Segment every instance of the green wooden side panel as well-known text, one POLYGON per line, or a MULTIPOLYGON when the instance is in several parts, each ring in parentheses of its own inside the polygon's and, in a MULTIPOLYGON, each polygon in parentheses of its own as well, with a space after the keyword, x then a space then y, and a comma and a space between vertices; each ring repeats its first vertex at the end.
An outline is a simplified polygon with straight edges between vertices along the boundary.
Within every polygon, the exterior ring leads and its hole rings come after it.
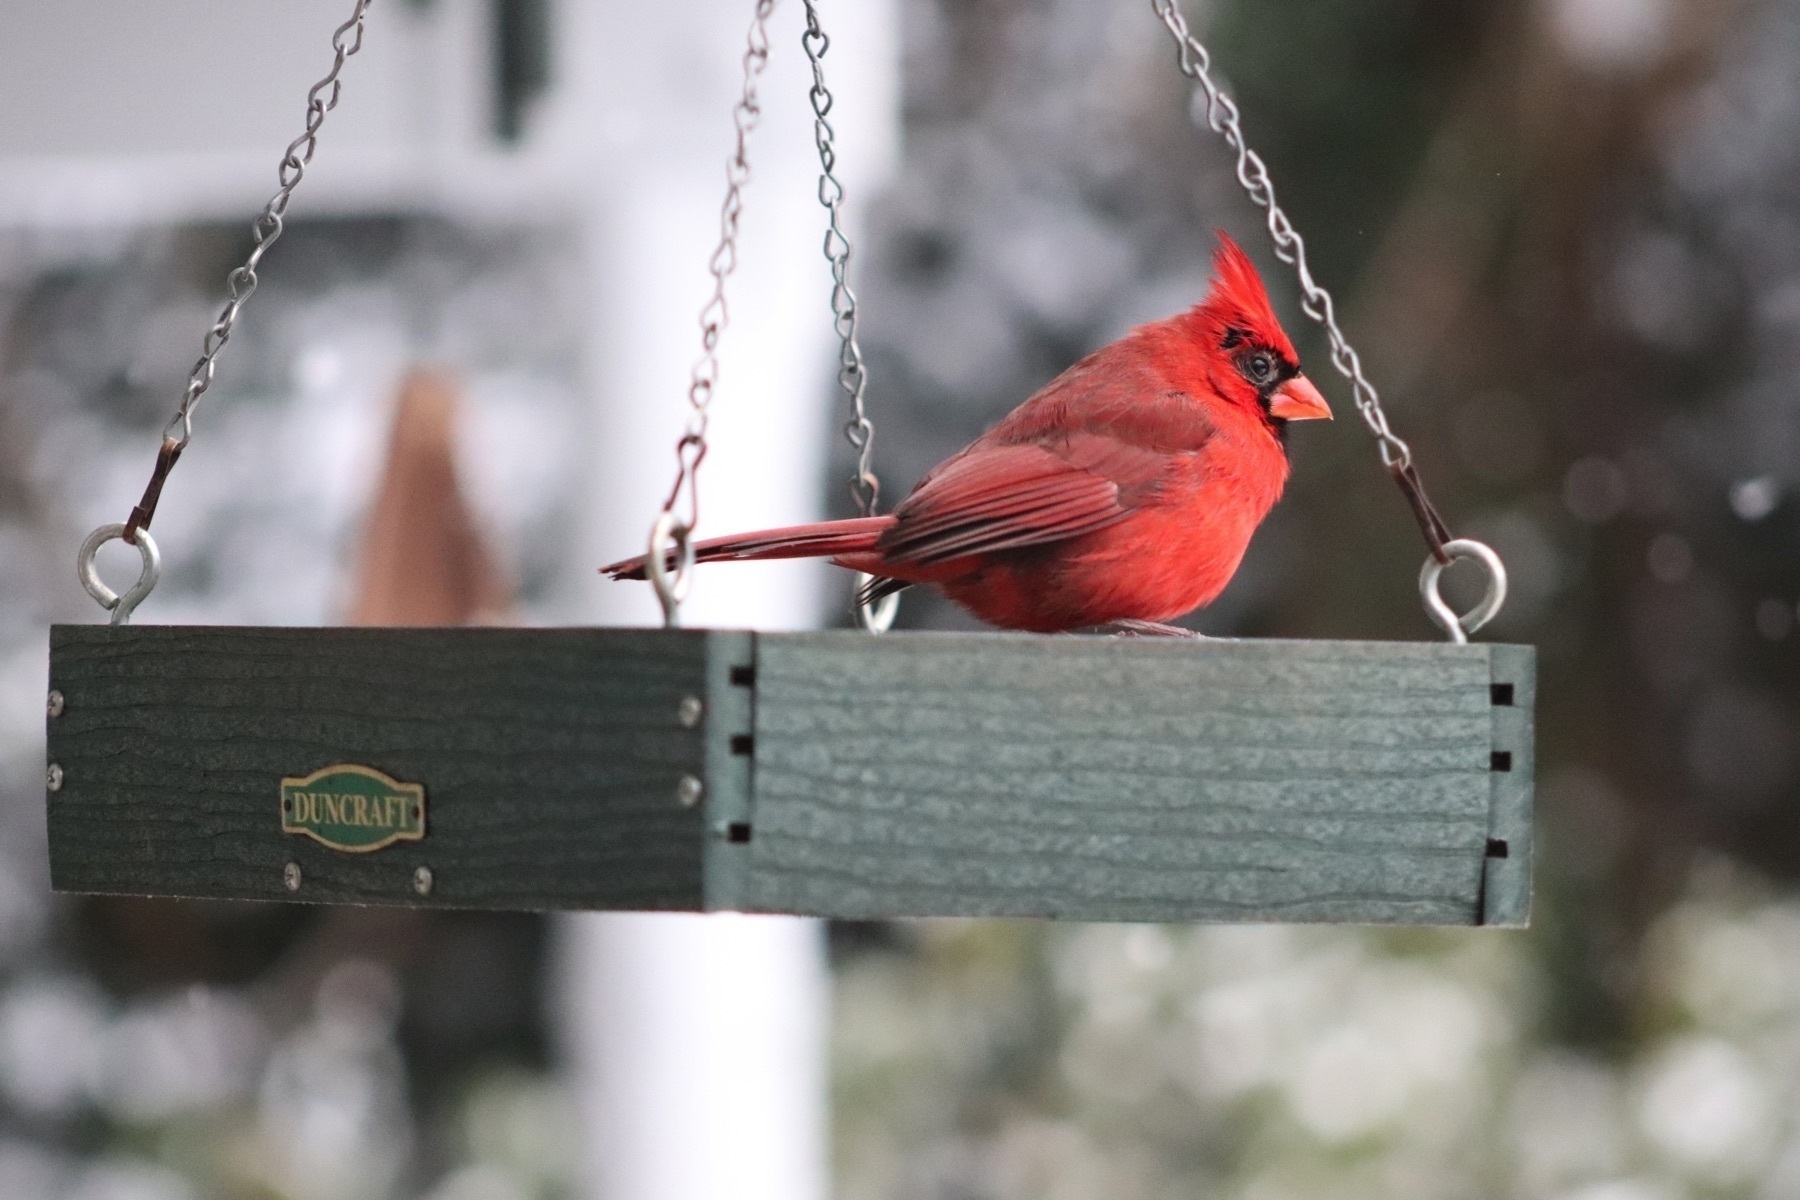
MULTIPOLYGON (((1508 795, 1493 785, 1496 728, 1491 647, 1479 645, 1204 640, 1199 642, 980 635, 883 638, 830 633, 759 636, 756 652, 754 826, 748 899, 752 908, 854 917, 939 914, 1017 915, 1093 920, 1328 921, 1474 924, 1489 916, 1522 922, 1528 894, 1529 762, 1515 761, 1508 795), (1511 899, 1488 914, 1483 883, 1496 818, 1524 845, 1509 852, 1511 899)), ((1509 659, 1512 674, 1530 676, 1530 651, 1509 659)))
POLYGON ((64 695, 64 712, 49 720, 48 759, 62 769, 62 787, 47 795, 52 881, 57 889, 90 892, 499 908, 698 909, 702 896, 702 812, 675 801, 680 775, 705 773, 704 726, 684 728, 677 716, 683 696, 707 694, 708 634, 682 631, 310 629, 60 626, 52 631, 50 685, 64 695), (279 780, 345 761, 426 787, 428 836, 368 854, 345 854, 280 830, 279 780), (414 889, 415 869, 432 871, 429 896, 414 889), (289 862, 300 867, 300 887, 290 892, 283 880, 289 862))
POLYGON ((740 909, 855 917, 1014 915, 1093 920, 1260 920, 1523 924, 1530 910, 1533 660, 1529 647, 1252 641, 1171 642, 1077 637, 631 630, 385 630, 71 626, 52 631, 50 685, 64 697, 47 745, 62 782, 47 797, 52 883, 62 891, 487 908, 740 909), (280 781, 348 762, 426 788, 426 836, 352 854, 282 830, 280 781), (700 781, 698 803, 680 803, 683 776, 700 781))

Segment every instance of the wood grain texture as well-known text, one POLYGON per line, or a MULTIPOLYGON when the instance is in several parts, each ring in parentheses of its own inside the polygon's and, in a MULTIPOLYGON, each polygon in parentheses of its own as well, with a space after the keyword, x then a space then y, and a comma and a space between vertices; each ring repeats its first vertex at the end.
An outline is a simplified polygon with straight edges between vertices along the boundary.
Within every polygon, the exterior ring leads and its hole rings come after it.
POLYGON ((857 917, 938 914, 1041 916, 1096 920, 1346 921, 1471 924, 1482 919, 1482 878, 1490 833, 1494 731, 1490 647, 1383 643, 1236 641, 1175 642, 989 635, 867 638, 844 633, 758 637, 751 904, 759 909, 857 917))
POLYGON ((704 772, 703 728, 683 729, 676 716, 682 696, 706 694, 707 634, 686 631, 305 629, 62 626, 52 630, 50 683, 65 695, 65 712, 49 722, 49 758, 64 769, 63 788, 47 797, 53 885, 64 891, 506 908, 698 908, 702 903, 702 814, 674 802, 679 774, 704 772), (339 762, 359 763, 427 788, 427 838, 368 854, 343 854, 280 831, 278 780, 339 762), (412 872, 423 864, 434 872, 430 897, 414 894, 412 872), (300 864, 303 883, 297 894, 282 885, 285 863, 300 864))

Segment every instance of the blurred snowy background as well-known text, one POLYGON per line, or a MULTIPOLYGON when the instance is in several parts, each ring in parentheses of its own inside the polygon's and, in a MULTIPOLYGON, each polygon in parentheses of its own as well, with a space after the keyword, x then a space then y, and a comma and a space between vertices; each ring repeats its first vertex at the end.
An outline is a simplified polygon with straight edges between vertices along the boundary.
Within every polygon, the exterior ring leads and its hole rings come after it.
MULTIPOLYGON (((1514 597, 1493 635, 1541 647, 1538 907, 1531 932, 1071 926, 996 922, 851 923, 831 928, 831 1192, 848 1200, 1087 1200, 1517 1197, 1521 1200, 1778 1200, 1800 1190, 1800 390, 1800 4, 1793 0, 1217 0, 1189 5, 1378 386, 1451 525, 1494 542, 1514 573, 1514 597)), ((191 1, 262 49, 272 121, 218 99, 234 72, 193 69, 187 38, 152 19, 162 1, 129 6, 138 55, 92 67, 109 86, 5 108, 0 161, 0 1196, 62 1200, 532 1200, 594 1194, 583 1158, 597 1137, 552 993, 573 941, 541 918, 52 898, 45 885, 40 772, 44 625, 95 619, 67 564, 83 532, 127 510, 333 23, 298 4, 191 1), (145 157, 168 113, 205 111, 218 144, 145 157)), ((419 362, 453 371, 461 386, 460 479, 527 623, 643 619, 645 597, 603 591, 589 568, 634 547, 665 470, 712 238, 747 1, 657 19, 628 4, 423 0, 388 5, 350 74, 342 120, 246 315, 156 524, 170 568, 142 620, 314 623, 341 619, 400 375, 419 362), (654 371, 620 365, 664 308, 680 352, 654 371)), ((896 0, 897 145, 869 148, 856 267, 888 497, 1086 350, 1199 296, 1214 228, 1229 228, 1263 263, 1287 314, 1294 298, 1212 138, 1194 129, 1170 47, 1146 0, 896 0)), ((716 520, 847 504, 810 183, 793 0, 772 69, 749 212, 792 256, 745 267, 738 354, 797 313, 817 324, 767 373, 727 360, 718 437, 752 464, 710 463, 716 520), (765 484, 754 456, 789 442, 798 458, 765 484), (773 397, 777 373, 814 382, 773 397)), ((1252 635, 1429 638, 1415 595, 1419 538, 1358 424, 1296 433, 1294 485, 1204 629, 1252 635)), ((717 574, 696 599, 770 623, 845 618, 817 574, 717 574)), ((0 43, 28 47, 6 95, 54 95, 62 46, 29 39, 22 10, 0 16, 0 43)), ((1317 336, 1289 317, 1314 377, 1346 408, 1317 336)), ((952 609, 909 595, 903 624, 956 628, 952 609)), ((117 0, 68 0, 92 21, 125 20, 117 0)), ((822 5, 851 43, 849 5, 822 5)))

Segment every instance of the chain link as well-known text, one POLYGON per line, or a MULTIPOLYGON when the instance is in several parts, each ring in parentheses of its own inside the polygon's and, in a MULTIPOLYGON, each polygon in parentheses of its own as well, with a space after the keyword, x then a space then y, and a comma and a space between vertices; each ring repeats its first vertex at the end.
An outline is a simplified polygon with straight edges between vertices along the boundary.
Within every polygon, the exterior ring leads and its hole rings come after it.
POLYGON ((1454 538, 1426 494, 1406 442, 1392 431, 1375 389, 1365 376, 1359 358, 1337 323, 1332 296, 1312 278, 1303 240, 1277 202, 1263 159, 1246 145, 1236 104, 1212 77, 1210 53, 1192 33, 1175 0, 1151 0, 1153 9, 1177 43, 1180 71, 1199 86, 1193 94, 1194 120, 1204 120, 1236 155, 1236 178, 1253 203, 1267 211, 1267 227, 1278 259, 1294 267, 1302 293, 1302 311, 1326 330, 1333 366, 1351 382, 1356 409, 1377 440, 1380 457, 1412 508, 1430 552, 1419 585, 1430 616, 1444 626, 1452 640, 1460 642, 1497 612, 1506 597, 1507 578, 1499 556, 1481 542, 1454 538), (1444 567, 1463 557, 1478 559, 1487 569, 1489 582, 1485 595, 1473 611, 1458 619, 1437 595, 1437 581, 1444 567))
POLYGON ((258 286, 257 266, 284 231, 284 218, 290 198, 316 153, 318 135, 327 114, 336 107, 341 96, 341 72, 347 60, 362 47, 365 19, 372 0, 357 0, 351 17, 333 32, 331 43, 336 55, 331 70, 308 91, 305 130, 288 146, 278 169, 279 188, 253 223, 254 246, 245 262, 227 276, 228 301, 203 341, 202 353, 191 372, 178 409, 162 433, 183 449, 191 438, 193 407, 214 381, 217 358, 228 342, 242 307, 258 286))
POLYGON ((866 371, 857 337, 858 315, 857 300, 847 278, 852 247, 841 225, 845 190, 836 176, 835 132, 828 118, 835 101, 823 74, 823 59, 831 43, 820 24, 816 0, 804 0, 807 26, 801 38, 814 75, 809 97, 814 116, 814 140, 822 166, 817 195, 829 218, 822 249, 831 266, 833 286, 830 298, 834 328, 840 340, 838 383, 851 403, 852 417, 844 428, 845 436, 858 455, 857 470, 850 483, 851 493, 863 516, 874 516, 879 502, 879 480, 871 465, 874 428, 865 411, 866 371))
POLYGON ((693 368, 688 396, 690 412, 685 430, 676 445, 677 473, 651 533, 649 559, 662 563, 674 562, 674 574, 651 574, 669 627, 676 625, 679 602, 687 590, 692 561, 690 538, 699 518, 698 469, 707 454, 708 415, 720 374, 718 347, 730 317, 725 294, 726 281, 738 265, 737 241, 743 201, 742 192, 752 176, 747 153, 748 138, 763 116, 756 87, 770 57, 767 24, 777 0, 757 0, 743 58, 743 90, 733 112, 735 149, 726 166, 727 190, 721 209, 719 242, 708 263, 715 289, 699 315, 702 351, 693 368), (682 517, 677 511, 684 489, 687 494, 687 513, 682 517))
POLYGON ((357 0, 351 16, 334 31, 331 40, 335 55, 331 70, 308 91, 305 130, 289 144, 278 169, 279 188, 252 225, 254 245, 245 262, 227 276, 228 301, 204 339, 201 356, 192 368, 177 410, 163 429, 158 459, 145 493, 123 528, 123 540, 135 544, 137 531, 150 525, 165 480, 192 437, 193 408, 215 380, 217 358, 228 343, 241 309, 258 285, 257 266, 284 230, 284 216, 292 194, 316 152, 318 134, 327 114, 335 108, 341 96, 340 74, 347 59, 361 49, 366 13, 373 0, 357 0))
MULTIPOLYGON (((821 26, 815 0, 804 0, 807 24, 801 40, 814 76, 808 97, 814 114, 814 138, 821 165, 818 199, 829 215, 822 249, 831 267, 833 285, 830 300, 834 329, 840 340, 838 383, 850 401, 852 416, 843 429, 847 440, 857 454, 857 469, 850 482, 851 495, 864 517, 875 516, 879 505, 880 482, 872 466, 874 427, 865 410, 866 370, 857 336, 858 306, 847 277, 852 246, 841 225, 841 212, 846 192, 836 176, 835 132, 828 118, 835 101, 824 79, 823 59, 831 43, 821 26)), ((897 617, 900 594, 894 591, 872 604, 859 598, 877 582, 873 576, 858 572, 856 609, 857 622, 870 633, 888 632, 897 617)))
POLYGON ((203 340, 202 353, 190 373, 177 410, 164 427, 156 463, 142 497, 124 524, 103 526, 90 535, 78 555, 78 571, 91 594, 112 613, 115 624, 127 620, 131 609, 153 589, 160 573, 160 559, 147 532, 167 478, 192 438, 193 408, 215 380, 217 358, 228 343, 242 308, 259 283, 256 271, 268 249, 281 237, 288 203, 316 152, 318 135, 327 114, 336 107, 341 97, 340 75, 347 60, 362 48, 366 14, 373 0, 356 0, 351 16, 332 33, 334 60, 329 72, 308 90, 305 130, 288 145, 278 169, 278 189, 252 224, 254 245, 245 262, 227 276, 228 301, 203 340), (139 548, 146 558, 138 583, 121 599, 102 586, 95 588, 94 560, 99 546, 116 537, 139 548))
POLYGON ((1352 383, 1355 406, 1378 442, 1382 462, 1392 471, 1411 467, 1411 448, 1391 430, 1376 391, 1365 376, 1359 358, 1337 323, 1331 295, 1314 280, 1307 260, 1304 241, 1276 201, 1273 185, 1261 156, 1248 147, 1241 129, 1237 105, 1212 77, 1210 54, 1192 33, 1175 0, 1151 0, 1156 13, 1179 45, 1180 70, 1202 90, 1195 93, 1196 120, 1201 118, 1199 100, 1204 96, 1204 118, 1211 129, 1220 135, 1236 156, 1236 178, 1254 204, 1267 210, 1267 225, 1278 259, 1294 267, 1303 295, 1301 309, 1327 332, 1333 365, 1352 383))

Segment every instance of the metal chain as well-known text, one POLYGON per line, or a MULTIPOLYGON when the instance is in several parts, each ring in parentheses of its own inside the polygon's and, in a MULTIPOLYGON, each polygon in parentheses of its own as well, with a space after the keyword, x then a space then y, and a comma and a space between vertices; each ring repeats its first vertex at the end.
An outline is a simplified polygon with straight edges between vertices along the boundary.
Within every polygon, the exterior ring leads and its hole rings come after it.
MULTIPOLYGON (((835 131, 828 118, 835 102, 824 78, 823 61, 831 42, 822 29, 815 0, 804 0, 807 22, 801 41, 812 69, 813 82, 808 95, 814 115, 814 138, 821 166, 817 197, 829 216, 822 249, 831 267, 833 285, 830 299, 834 329, 840 340, 838 383, 850 401, 852 416, 843 429, 847 440, 858 455, 857 468, 850 482, 851 495, 864 517, 875 516, 879 505, 880 481, 872 466, 874 427, 865 410, 866 368, 857 338, 858 305, 847 276, 852 246, 840 223, 845 190, 836 176, 835 131)), ((900 594, 894 591, 873 604, 860 601, 854 606, 859 624, 870 633, 888 632, 897 617, 900 594)), ((859 572, 857 582, 858 597, 876 581, 870 576, 859 572)))
POLYGON ((1175 0, 1152 0, 1153 7, 1178 44, 1180 70, 1204 90, 1206 122, 1236 154, 1236 178, 1254 204, 1267 210, 1267 225, 1278 259, 1294 267, 1303 295, 1301 309, 1327 332, 1333 364, 1351 382, 1357 409, 1377 440, 1383 463, 1390 467, 1411 465, 1410 447, 1391 430, 1374 387, 1366 379, 1358 356, 1337 324, 1332 296, 1314 280, 1307 261, 1304 242, 1276 201, 1273 186, 1261 157, 1246 145, 1236 104, 1212 77, 1210 54, 1192 33, 1175 0))
POLYGON ((729 319, 725 293, 726 280, 737 266, 737 241, 742 205, 742 191, 752 175, 747 155, 748 136, 760 122, 762 111, 756 87, 770 56, 766 25, 777 0, 757 0, 744 54, 742 96, 733 110, 736 146, 726 168, 728 188, 721 209, 720 240, 708 264, 714 283, 713 295, 701 309, 702 354, 693 367, 688 397, 691 410, 685 430, 676 447, 677 473, 652 529, 646 562, 669 628, 678 624, 678 608, 688 589, 693 561, 691 535, 700 515, 696 473, 707 452, 708 411, 719 380, 718 344, 729 319), (684 488, 689 498, 684 518, 675 512, 684 488))
POLYGON ((871 465, 874 428, 865 411, 866 370, 857 337, 858 314, 857 301, 848 281, 848 270, 852 247, 840 223, 845 191, 836 174, 835 132, 828 118, 835 101, 825 82, 822 60, 831 43, 821 27, 815 0, 804 0, 807 26, 801 38, 811 66, 813 82, 808 95, 814 115, 814 139, 822 166, 817 195, 829 218, 822 249, 831 267, 833 286, 830 299, 835 330, 840 340, 838 383, 850 401, 852 415, 843 432, 858 456, 857 470, 851 481, 851 493, 863 516, 874 516, 879 502, 879 480, 871 465))
POLYGON ((1376 439, 1381 459, 1409 502, 1432 555, 1420 583, 1428 610, 1458 643, 1496 613, 1506 593, 1506 577, 1498 556, 1482 543, 1454 538, 1428 498, 1414 466, 1410 446, 1391 430, 1375 388, 1365 377, 1359 357, 1337 323, 1332 296, 1312 278, 1303 239, 1276 201, 1273 185, 1262 158, 1246 145, 1236 104, 1212 77, 1210 53, 1192 33, 1175 0, 1151 0, 1153 9, 1177 43, 1180 70, 1201 89, 1194 94, 1196 120, 1201 119, 1200 100, 1204 97, 1204 120, 1236 155, 1236 178, 1253 203, 1267 211, 1267 227, 1278 259, 1294 267, 1302 293, 1301 310, 1326 330, 1333 365, 1351 384, 1357 410, 1376 439), (1457 619, 1437 595, 1437 579, 1442 567, 1461 557, 1475 558, 1489 569, 1490 586, 1482 601, 1469 613, 1457 619))
POLYGON ((227 344, 242 307, 260 283, 255 269, 284 231, 284 218, 292 193, 300 183, 316 152, 318 135, 327 114, 336 107, 341 97, 341 72, 348 58, 362 47, 365 17, 372 0, 356 0, 352 15, 333 32, 331 43, 336 55, 330 71, 308 91, 305 130, 289 144, 278 169, 279 188, 253 223, 254 246, 245 262, 227 277, 228 302, 204 339, 202 354, 191 372, 177 413, 164 428, 164 437, 170 437, 178 425, 182 431, 178 440, 184 448, 192 433, 192 408, 214 381, 217 358, 227 344))
POLYGON ((372 0, 356 0, 351 16, 333 31, 331 43, 336 56, 328 73, 308 90, 305 130, 289 144, 278 168, 279 188, 252 224, 254 245, 245 262, 227 276, 228 301, 203 340, 202 352, 190 374, 176 413, 163 428, 157 461, 142 497, 125 524, 98 528, 83 545, 77 568, 90 592, 121 624, 155 584, 159 559, 148 532, 166 479, 191 439, 193 408, 214 381, 218 357, 229 341, 241 309, 259 283, 256 270, 267 251, 282 235, 288 202, 316 152, 319 130, 341 97, 341 72, 347 60, 362 48, 365 18, 372 0), (144 539, 144 568, 137 585, 126 593, 124 602, 99 583, 93 568, 98 547, 115 536, 137 546, 144 539))

